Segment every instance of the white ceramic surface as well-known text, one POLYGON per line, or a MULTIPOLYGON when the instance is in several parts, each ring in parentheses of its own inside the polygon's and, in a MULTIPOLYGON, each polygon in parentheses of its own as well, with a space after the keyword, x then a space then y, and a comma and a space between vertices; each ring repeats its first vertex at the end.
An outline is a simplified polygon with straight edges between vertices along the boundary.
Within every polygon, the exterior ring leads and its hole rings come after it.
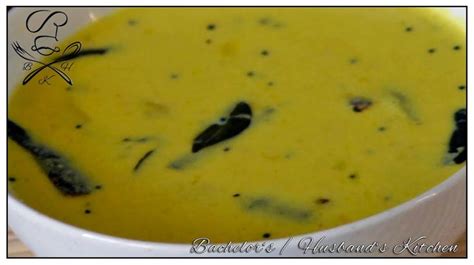
MULTIPOLYGON (((374 256, 412 256, 407 250, 399 254, 394 254, 393 247, 401 244, 410 238, 415 239, 425 235, 427 239, 418 241, 433 244, 439 241, 443 245, 453 244, 466 229, 466 168, 464 167, 441 184, 413 199, 401 205, 371 217, 331 229, 292 238, 283 251, 283 256, 374 256), (386 251, 366 254, 342 253, 326 253, 312 254, 310 250, 305 255, 298 245, 302 239, 310 236, 314 243, 322 238, 322 245, 340 244, 341 243, 358 245, 363 244, 367 245, 375 242, 388 244, 386 251)), ((183 244, 156 243, 123 239, 85 230, 57 221, 34 210, 8 194, 8 224, 22 241, 38 256, 152 256, 189 256, 202 257, 209 254, 190 254, 191 245, 183 244)), ((108 13, 111 9, 99 8, 59 8, 67 13, 69 17, 68 24, 61 33, 63 38, 89 22, 108 13)), ((33 11, 39 9, 21 8, 10 11, 8 15, 8 33, 9 41, 16 40, 26 43, 32 43, 31 34, 26 34, 25 19, 33 11)), ((24 75, 20 67, 24 64, 10 47, 8 53, 8 90, 9 94, 17 82, 20 82, 24 75)), ((216 256, 279 256, 279 252, 289 239, 267 240, 267 245, 273 243, 276 250, 270 253, 250 254, 212 254, 216 256)), ((464 8, 452 8, 448 10, 459 20, 465 21, 466 14, 464 8)), ((421 252, 418 256, 434 255, 421 252)), ((401 246, 395 250, 401 250, 401 246)))

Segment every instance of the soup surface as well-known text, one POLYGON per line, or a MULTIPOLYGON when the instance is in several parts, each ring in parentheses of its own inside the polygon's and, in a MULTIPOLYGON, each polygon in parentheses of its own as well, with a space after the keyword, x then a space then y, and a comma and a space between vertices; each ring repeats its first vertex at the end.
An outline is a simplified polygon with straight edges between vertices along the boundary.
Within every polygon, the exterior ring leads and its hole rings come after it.
POLYGON ((135 8, 117 11, 91 24, 66 40, 61 48, 74 41, 82 42, 82 51, 62 60, 73 64, 66 72, 72 81, 71 86, 51 69, 45 69, 24 85, 19 84, 9 99, 8 191, 30 206, 52 217, 83 228, 126 238, 166 242, 190 242, 197 237, 207 237, 214 242, 263 240, 322 230, 358 220, 398 205, 437 185, 462 167, 465 159, 466 99, 465 30, 439 12, 426 9, 318 8, 198 8, 135 8), (53 76, 48 83, 38 82, 46 74, 53 76))

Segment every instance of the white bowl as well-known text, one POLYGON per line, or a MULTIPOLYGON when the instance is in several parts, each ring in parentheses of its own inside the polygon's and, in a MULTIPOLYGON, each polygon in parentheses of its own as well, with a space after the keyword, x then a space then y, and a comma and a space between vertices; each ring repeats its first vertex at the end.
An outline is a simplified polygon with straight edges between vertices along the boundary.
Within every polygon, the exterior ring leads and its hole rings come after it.
MULTIPOLYGON (((120 238, 85 230, 53 219, 27 206, 9 194, 8 199, 8 224, 22 241, 38 256, 71 256, 75 257, 90 256, 152 256, 196 256, 280 256, 280 250, 284 247, 282 256, 412 256, 409 250, 402 247, 407 240, 412 251, 415 245, 423 243, 428 244, 452 245, 466 231, 466 167, 464 167, 437 186, 409 201, 393 208, 367 218, 331 229, 294 237, 266 241, 266 245, 273 243, 275 250, 270 253, 206 253, 202 254, 190 253, 192 244, 179 244, 148 242, 120 238), (351 252, 319 253, 313 254, 310 249, 305 253, 302 249, 311 237, 313 246, 319 240, 319 245, 343 244, 347 245, 367 245, 378 242, 372 253, 355 253, 351 252), (378 251, 383 243, 387 244, 385 253, 378 251)), ((90 22, 110 12, 111 8, 58 8, 68 14, 69 20, 67 26, 62 29, 61 37, 68 35, 90 22)), ((25 18, 37 8, 15 8, 8 13, 8 36, 10 43, 14 40, 23 43, 32 43, 32 37, 25 29, 25 18)), ((8 95, 24 75, 21 69, 23 62, 10 47, 8 51, 8 95)), ((446 8, 454 16, 463 21, 466 19, 466 10, 462 8, 446 8)), ((431 256, 440 254, 423 251, 416 256, 431 256)), ((198 252, 203 248, 197 248, 198 252)))

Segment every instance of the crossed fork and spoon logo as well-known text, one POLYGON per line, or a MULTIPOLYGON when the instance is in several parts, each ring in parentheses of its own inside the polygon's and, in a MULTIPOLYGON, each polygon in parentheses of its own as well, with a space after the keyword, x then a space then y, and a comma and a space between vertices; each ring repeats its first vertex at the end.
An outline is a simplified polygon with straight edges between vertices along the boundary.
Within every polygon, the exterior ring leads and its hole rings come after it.
POLYGON ((25 77, 23 81, 23 85, 27 84, 30 80, 42 71, 47 68, 51 69, 55 72, 65 81, 70 85, 72 85, 72 80, 60 69, 55 66, 56 64, 67 61, 76 57, 79 55, 82 46, 80 42, 74 42, 67 46, 64 50, 62 55, 51 62, 47 63, 42 62, 37 59, 32 55, 25 50, 18 42, 13 42, 11 45, 15 52, 22 58, 32 63, 40 64, 37 68, 33 70, 25 77))

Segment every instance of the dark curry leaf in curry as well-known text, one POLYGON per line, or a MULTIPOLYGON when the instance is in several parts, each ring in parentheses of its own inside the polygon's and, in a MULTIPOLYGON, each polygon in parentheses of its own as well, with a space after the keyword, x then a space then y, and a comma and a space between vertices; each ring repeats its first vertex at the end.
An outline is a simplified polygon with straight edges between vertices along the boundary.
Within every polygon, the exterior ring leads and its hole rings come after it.
POLYGON ((25 149, 33 156, 44 172, 45 172, 49 179, 59 191, 66 195, 74 196, 88 194, 93 190, 92 186, 87 178, 71 166, 70 162, 62 156, 53 150, 49 148, 34 142, 25 130, 14 122, 8 119, 7 131, 8 137, 25 149))
POLYGON ((457 111, 454 115, 454 120, 456 124, 456 128, 452 134, 450 139, 448 152, 455 155, 453 161, 457 164, 461 164, 466 160, 467 154, 467 116, 466 109, 463 108, 457 111))
POLYGON ((252 116, 252 112, 251 108, 248 104, 244 102, 239 102, 234 108, 228 117, 224 119, 222 123, 216 123, 211 125, 202 132, 194 139, 192 148, 192 152, 195 153, 205 148, 218 143, 229 139, 236 136, 248 128, 251 122, 252 116))
POLYGON ((61 62, 70 60, 75 59, 81 57, 97 55, 104 55, 108 52, 109 48, 91 48, 89 49, 79 49, 73 52, 65 54, 59 57, 54 61, 57 62, 61 62))

